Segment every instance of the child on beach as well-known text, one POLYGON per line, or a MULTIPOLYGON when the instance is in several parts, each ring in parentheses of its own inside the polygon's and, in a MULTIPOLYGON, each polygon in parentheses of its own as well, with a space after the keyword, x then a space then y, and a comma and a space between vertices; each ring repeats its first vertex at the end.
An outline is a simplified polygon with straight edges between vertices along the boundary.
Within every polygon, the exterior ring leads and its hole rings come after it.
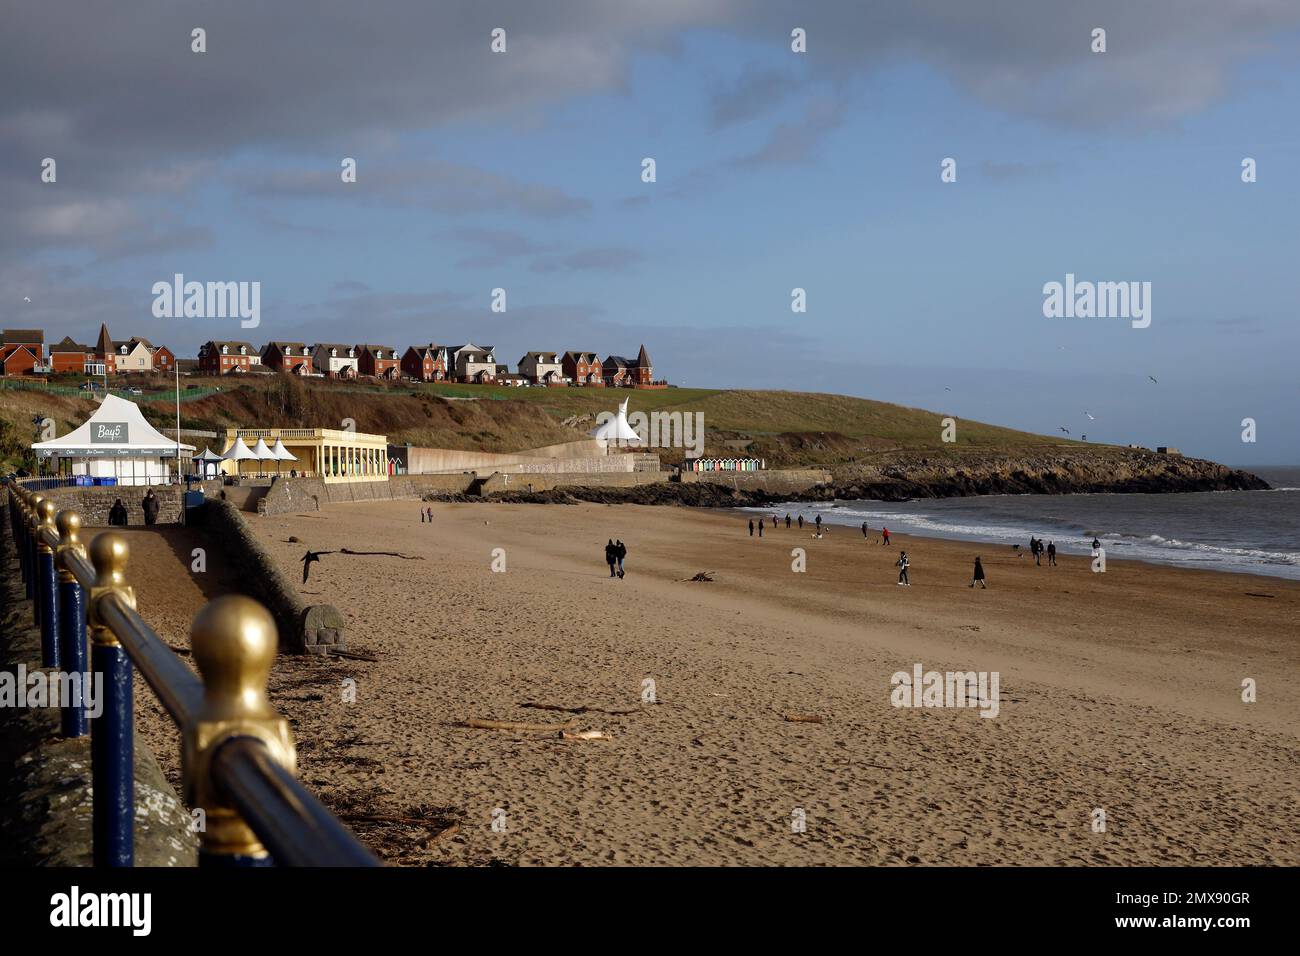
POLYGON ((985 573, 981 562, 981 558, 977 556, 974 563, 973 579, 969 587, 974 588, 977 581, 982 589, 987 589, 985 581, 985 573))
POLYGON ((906 551, 901 551, 899 560, 895 564, 900 568, 898 585, 903 586, 910 586, 910 582, 908 578, 908 570, 910 563, 906 551))

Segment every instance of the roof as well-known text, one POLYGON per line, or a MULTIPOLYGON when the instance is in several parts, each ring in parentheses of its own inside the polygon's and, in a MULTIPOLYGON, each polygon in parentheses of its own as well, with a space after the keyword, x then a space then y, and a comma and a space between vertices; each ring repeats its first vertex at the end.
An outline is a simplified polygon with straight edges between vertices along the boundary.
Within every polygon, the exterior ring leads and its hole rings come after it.
POLYGON ((463 345, 449 349, 452 353, 458 353, 464 351, 470 351, 488 353, 494 351, 493 346, 478 346, 470 342, 468 342, 463 345))
POLYGON ((252 343, 246 341, 226 340, 210 340, 203 345, 207 346, 210 345, 219 348, 224 346, 235 347, 246 347, 250 352, 255 352, 256 350, 252 343))
POLYGON ((432 344, 421 346, 408 346, 407 352, 413 351, 422 359, 436 360, 442 353, 446 351, 446 347, 430 343, 432 344))
POLYGON ((383 350, 388 352, 395 356, 397 354, 395 349, 386 345, 360 344, 354 347, 359 352, 383 350))
POLYGON ((89 352, 93 350, 93 346, 77 343, 69 336, 65 336, 62 340, 50 346, 51 353, 58 352, 89 352))
MULTIPOLYGON (((62 437, 31 445, 41 458, 55 454, 65 457, 100 457, 146 454, 150 455, 175 454, 177 442, 162 435, 147 422, 136 404, 110 393, 104 396, 100 405, 85 423, 62 437)), ((181 443, 179 448, 194 451, 194 446, 181 443)))
POLYGON ((651 367, 651 362, 645 347, 642 343, 639 352, 637 362, 637 367, 651 367))
POLYGON ((4 329, 0 336, 0 344, 44 344, 44 334, 42 329, 4 329))
POLYGON ((579 361, 588 363, 597 361, 598 357, 596 353, 592 352, 566 351, 563 357, 574 360, 575 362, 579 361))
POLYGON ((24 353, 30 357, 35 362, 39 357, 32 351, 31 347, 24 345, 20 345, 7 354, 0 360, 0 364, 7 364, 11 359, 24 353))
POLYGON ((317 343, 312 350, 327 349, 336 349, 345 351, 351 349, 355 351, 358 346, 340 343, 317 343))
POLYGON ((283 350, 284 348, 289 347, 305 349, 307 344, 300 342, 278 341, 270 341, 263 348, 263 352, 273 347, 283 350))
POLYGON ((520 364, 529 359, 533 359, 545 363, 554 363, 558 361, 558 353, 554 352, 550 352, 530 351, 520 360, 520 364))
POLYGON ((95 349, 95 354, 106 355, 113 351, 113 342, 108 332, 106 324, 102 323, 95 349))
POLYGON ((633 360, 623 356, 613 355, 608 355, 604 361, 606 363, 611 363, 618 367, 635 367, 637 363, 633 360))

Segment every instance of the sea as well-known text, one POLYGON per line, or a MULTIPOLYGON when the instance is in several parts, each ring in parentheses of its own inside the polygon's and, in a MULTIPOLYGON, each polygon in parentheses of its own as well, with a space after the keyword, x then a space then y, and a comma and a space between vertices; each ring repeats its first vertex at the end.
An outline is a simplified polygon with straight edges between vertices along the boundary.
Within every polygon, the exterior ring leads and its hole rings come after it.
POLYGON ((1005 495, 889 502, 854 500, 820 503, 784 503, 776 507, 745 510, 766 513, 803 513, 806 522, 821 514, 823 522, 859 528, 865 520, 874 533, 886 525, 891 532, 1006 545, 1019 544, 1027 550, 1031 535, 1055 542, 1060 553, 1091 554, 1093 538, 1101 540, 1108 560, 1127 558, 1175 566, 1264 575, 1300 580, 1300 467, 1245 468, 1268 482, 1272 490, 1165 494, 1005 495))

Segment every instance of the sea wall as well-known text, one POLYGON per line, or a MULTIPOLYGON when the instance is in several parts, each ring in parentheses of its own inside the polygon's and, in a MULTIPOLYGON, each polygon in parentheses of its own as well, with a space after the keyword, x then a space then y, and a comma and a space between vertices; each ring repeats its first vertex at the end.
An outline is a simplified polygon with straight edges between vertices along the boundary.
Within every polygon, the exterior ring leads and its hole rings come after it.
POLYGON ((199 511, 197 519, 224 549, 238 590, 259 600, 270 610, 277 623, 281 648, 294 653, 328 654, 334 650, 346 650, 343 618, 336 608, 329 604, 308 605, 298 593, 294 584, 257 539, 240 512, 231 502, 209 497, 199 511))
MULTIPOLYGON (((620 453, 608 454, 594 442, 573 442, 515 453, 502 454, 431 448, 411 447, 405 449, 407 474, 413 476, 467 472, 477 472, 481 475, 495 472, 532 473, 627 472, 647 469, 647 460, 653 463, 654 471, 659 468, 657 456, 640 453, 620 453)), ((399 458, 404 450, 397 451, 399 458)))
POLYGON ((642 485, 666 483, 669 479, 669 472, 634 472, 592 473, 580 472, 576 473, 525 474, 494 474, 483 481, 478 493, 482 495, 516 492, 524 493, 549 491, 553 489, 578 486, 592 488, 628 488, 642 485))
POLYGON ((819 469, 773 469, 755 472, 683 472, 680 479, 683 484, 709 483, 744 492, 764 492, 770 495, 800 494, 820 485, 829 485, 833 478, 831 471, 819 469))

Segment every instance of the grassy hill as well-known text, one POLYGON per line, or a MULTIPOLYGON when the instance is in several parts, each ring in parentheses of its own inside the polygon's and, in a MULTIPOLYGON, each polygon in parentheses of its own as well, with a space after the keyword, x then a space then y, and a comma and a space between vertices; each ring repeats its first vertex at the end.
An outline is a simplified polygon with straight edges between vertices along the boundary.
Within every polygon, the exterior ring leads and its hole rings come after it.
MULTIPOLYGON (((943 413, 832 394, 775 391, 680 388, 632 391, 591 388, 517 388, 443 384, 347 383, 276 376, 251 376, 240 378, 182 380, 181 427, 219 431, 228 426, 342 427, 343 420, 352 418, 358 431, 388 434, 390 441, 460 449, 502 452, 584 438, 600 412, 614 410, 620 400, 630 399, 630 411, 704 413, 707 454, 747 453, 766 457, 771 465, 810 464, 829 466, 885 461, 901 452, 957 459, 973 453, 1078 452, 1098 455, 1103 447, 1022 432, 968 420, 958 420, 954 444, 941 442, 943 413)), ((0 462, 7 471, 23 462, 34 434, 33 417, 52 418, 60 435, 84 421, 95 408, 94 400, 76 389, 78 378, 47 389, 0 387, 0 462)), ((174 395, 169 382, 142 380, 143 395, 128 395, 157 427, 174 426, 174 395)), ((682 449, 659 450, 664 461, 680 461, 682 449)))

